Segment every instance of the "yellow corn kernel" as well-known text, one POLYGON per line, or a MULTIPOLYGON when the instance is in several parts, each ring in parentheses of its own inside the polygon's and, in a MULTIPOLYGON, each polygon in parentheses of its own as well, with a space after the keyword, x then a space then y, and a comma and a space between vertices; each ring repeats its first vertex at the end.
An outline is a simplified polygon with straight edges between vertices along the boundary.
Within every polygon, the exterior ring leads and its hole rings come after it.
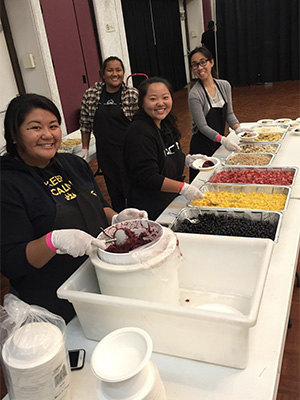
POLYGON ((235 193, 223 191, 218 192, 205 192, 205 199, 197 199, 192 201, 190 205, 194 206, 207 207, 211 207, 212 205, 209 200, 217 205, 217 207, 232 208, 259 209, 264 210, 268 210, 279 211, 284 209, 286 201, 287 196, 283 194, 279 193, 271 194, 251 192, 252 193, 235 193))

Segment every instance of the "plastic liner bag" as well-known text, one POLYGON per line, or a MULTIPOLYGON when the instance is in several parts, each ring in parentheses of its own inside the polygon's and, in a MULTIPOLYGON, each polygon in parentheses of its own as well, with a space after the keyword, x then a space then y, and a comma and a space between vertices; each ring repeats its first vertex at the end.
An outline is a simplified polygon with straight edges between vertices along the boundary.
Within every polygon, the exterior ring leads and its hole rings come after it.
POLYGON ((68 354, 65 345, 66 328, 65 321, 60 317, 39 306, 29 305, 12 294, 7 294, 4 298, 4 306, 0 306, 0 327, 1 349, 1 359, 5 381, 9 395, 10 400, 71 400, 70 383, 71 375, 68 354))

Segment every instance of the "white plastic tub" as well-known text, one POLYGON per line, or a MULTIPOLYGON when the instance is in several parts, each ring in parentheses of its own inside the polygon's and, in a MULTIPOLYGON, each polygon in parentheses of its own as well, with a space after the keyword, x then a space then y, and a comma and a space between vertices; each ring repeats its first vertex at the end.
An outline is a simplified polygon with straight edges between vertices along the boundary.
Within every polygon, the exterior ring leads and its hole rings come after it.
MULTIPOLYGON (((182 257, 178 246, 176 234, 170 229, 166 228, 162 228, 164 233, 156 243, 149 246, 144 246, 131 252, 130 259, 136 260, 136 263, 126 264, 120 264, 104 262, 98 255, 99 254, 96 250, 90 255, 90 259, 95 269, 101 293, 106 295, 137 299, 178 305, 179 301, 179 292, 178 269, 182 261, 182 257)), ((118 254, 111 253, 112 256, 124 255, 122 253, 118 254)))
POLYGON ((100 294, 95 269, 88 260, 58 289, 58 297, 68 299, 74 306, 85 335, 89 339, 100 340, 111 331, 127 326, 135 326, 146 330, 153 339, 153 351, 236 368, 245 368, 247 364, 249 330, 256 324, 261 300, 273 246, 273 241, 266 239, 227 237, 212 237, 208 235, 193 235, 177 233, 180 248, 183 255, 183 262, 179 269, 180 305, 172 305, 100 294))

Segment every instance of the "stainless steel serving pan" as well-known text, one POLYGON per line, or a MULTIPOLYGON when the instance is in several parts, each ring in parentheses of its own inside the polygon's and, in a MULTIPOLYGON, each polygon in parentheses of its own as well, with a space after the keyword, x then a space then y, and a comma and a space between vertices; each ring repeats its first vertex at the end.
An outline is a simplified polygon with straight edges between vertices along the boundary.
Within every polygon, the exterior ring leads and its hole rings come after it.
MULTIPOLYGON (((244 171, 250 170, 267 171, 289 171, 294 173, 293 179, 291 184, 289 185, 278 185, 278 184, 275 186, 282 186, 291 187, 294 185, 298 171, 298 167, 276 167, 246 166, 239 166, 231 165, 229 166, 222 166, 215 170, 214 170, 212 174, 206 183, 213 183, 212 181, 219 172, 226 171, 235 171, 239 170, 244 171)), ((229 183, 225 183, 225 182, 222 184, 237 185, 255 185, 257 186, 261 184, 257 184, 245 183, 246 184, 236 182, 236 183, 231 182, 229 183)), ((268 184, 264 184, 262 185, 269 186, 268 184)), ((275 185, 270 185, 273 186, 275 185)))
POLYGON ((251 156, 266 156, 270 158, 269 163, 262 165, 243 164, 235 164, 233 165, 242 166, 250 166, 263 167, 267 166, 271 164, 275 156, 275 154, 267 153, 248 153, 232 152, 234 153, 230 153, 225 160, 224 164, 227 165, 234 166, 230 164, 229 163, 230 159, 236 156, 246 156, 244 157, 251 156))
MULTIPOLYGON (((239 219, 244 219, 254 221, 265 221, 270 223, 276 227, 275 236, 272 240, 277 243, 278 239, 283 215, 281 212, 273 211, 242 210, 240 209, 216 209, 193 207, 186 207, 181 210, 169 226, 174 232, 182 231, 180 227, 184 220, 188 219, 192 220, 202 215, 207 214, 213 215, 217 217, 223 215, 239 219)), ((207 232, 206 235, 211 233, 207 232)))
MULTIPOLYGON (((205 185, 201 186, 201 190, 203 193, 208 192, 219 192, 224 191, 232 193, 250 193, 254 192, 259 193, 273 194, 277 193, 286 195, 286 200, 284 208, 281 210, 275 210, 277 211, 284 212, 287 208, 291 192, 291 187, 285 186, 260 185, 253 185, 237 184, 233 185, 224 183, 206 183, 205 185)), ((235 210, 242 210, 265 211, 272 211, 270 210, 261 209, 241 208, 232 208, 235 210)), ((208 208, 212 209, 219 208, 228 209, 228 207, 223 207, 219 206, 212 206, 208 208)), ((193 207, 189 202, 188 207, 193 207)), ((200 208, 207 208, 206 206, 200 208)))
POLYGON ((244 151, 248 148, 252 149, 251 148, 251 146, 254 146, 258 149, 252 153, 262 154, 264 154, 263 155, 268 153, 271 154, 277 154, 281 145, 280 143, 276 142, 253 142, 247 143, 243 142, 239 144, 239 147, 243 150, 238 153, 241 153, 246 154, 250 154, 253 152, 244 151), (271 147, 273 151, 267 151, 265 152, 261 150, 266 146, 267 146, 271 147))
POLYGON ((270 128, 275 131, 277 127, 278 128, 283 131, 281 132, 277 132, 276 133, 280 133, 281 137, 281 139, 277 141, 258 141, 256 140, 252 143, 259 143, 263 142, 270 143, 276 143, 281 142, 284 138, 289 129, 290 125, 291 124, 282 124, 276 123, 264 124, 258 123, 250 126, 249 128, 256 132, 263 133, 275 133, 275 132, 259 132, 261 127, 262 128, 268 129, 270 128), (259 130, 256 129, 259 128, 259 130))

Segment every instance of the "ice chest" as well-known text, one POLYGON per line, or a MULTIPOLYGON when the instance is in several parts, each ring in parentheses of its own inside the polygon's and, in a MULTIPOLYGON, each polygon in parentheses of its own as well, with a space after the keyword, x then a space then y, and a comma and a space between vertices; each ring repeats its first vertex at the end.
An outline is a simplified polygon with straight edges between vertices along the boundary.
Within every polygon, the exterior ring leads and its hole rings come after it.
POLYGON ((140 327, 149 333, 153 341, 153 348, 155 352, 242 369, 246 367, 247 363, 249 340, 249 329, 256 325, 266 277, 273 248, 273 242, 269 239, 229 237, 176 233, 183 256, 182 264, 179 268, 180 306, 100 294, 97 278, 93 265, 88 259, 57 291, 58 297, 69 300, 73 304, 85 335, 89 339, 100 341, 106 334, 116 329, 128 326, 140 327))

